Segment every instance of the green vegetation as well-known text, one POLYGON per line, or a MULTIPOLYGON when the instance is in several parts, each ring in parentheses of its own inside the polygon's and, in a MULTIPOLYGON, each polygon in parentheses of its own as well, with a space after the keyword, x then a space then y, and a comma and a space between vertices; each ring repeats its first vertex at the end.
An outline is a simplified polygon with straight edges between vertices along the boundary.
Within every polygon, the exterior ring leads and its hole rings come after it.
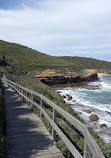
POLYGON ((37 51, 32 50, 34 49, 29 49, 28 47, 17 44, 4 41, 0 40, 0 53, 4 55, 7 54, 11 54, 9 55, 16 54, 21 54, 19 55, 24 54, 28 54, 26 55, 30 54, 33 54, 37 52, 37 51))
POLYGON ((111 144, 106 144, 103 140, 103 139, 98 136, 97 132, 93 132, 93 136, 101 149, 101 150, 105 156, 107 158, 111 158, 111 144))
POLYGON ((6 153, 5 144, 5 126, 6 122, 5 115, 5 108, 4 101, 3 92, 1 86, 1 80, 0 83, 0 157, 4 158, 6 153))
POLYGON ((97 69, 98 71, 101 70, 111 70, 111 62, 104 61, 91 58, 81 57, 75 57, 77 56, 73 57, 65 56, 60 58, 65 60, 73 63, 73 62, 77 64, 78 62, 80 64, 83 69, 88 69, 86 68, 91 69, 97 69))

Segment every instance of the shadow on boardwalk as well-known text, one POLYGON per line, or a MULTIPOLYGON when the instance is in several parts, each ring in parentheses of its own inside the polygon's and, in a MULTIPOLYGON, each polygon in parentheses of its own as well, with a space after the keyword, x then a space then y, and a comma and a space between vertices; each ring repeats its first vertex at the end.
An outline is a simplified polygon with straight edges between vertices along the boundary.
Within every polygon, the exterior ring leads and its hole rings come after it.
POLYGON ((10 158, 36 158, 34 157, 41 158, 63 158, 63 156, 60 151, 60 150, 55 147, 54 142, 48 132, 41 120, 38 117, 38 116, 33 113, 32 109, 28 108, 25 104, 24 102, 20 101, 20 100, 14 92, 9 89, 10 88, 5 87, 5 92, 4 90, 5 95, 6 113, 7 124, 6 133, 7 133, 8 151, 7 157, 10 158))

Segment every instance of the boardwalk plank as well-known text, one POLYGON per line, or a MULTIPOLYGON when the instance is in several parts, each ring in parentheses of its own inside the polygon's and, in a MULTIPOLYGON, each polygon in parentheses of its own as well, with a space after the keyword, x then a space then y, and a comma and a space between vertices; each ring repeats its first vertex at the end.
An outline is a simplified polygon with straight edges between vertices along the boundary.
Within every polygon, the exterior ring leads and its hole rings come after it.
POLYGON ((5 95, 6 115, 7 123, 6 130, 7 136, 8 150, 8 154, 7 158, 64 158, 64 157, 60 151, 55 145, 54 141, 53 140, 43 123, 38 116, 33 113, 32 109, 28 108, 25 103, 21 101, 15 93, 9 88, 5 85, 4 84, 5 89, 4 93, 5 95))

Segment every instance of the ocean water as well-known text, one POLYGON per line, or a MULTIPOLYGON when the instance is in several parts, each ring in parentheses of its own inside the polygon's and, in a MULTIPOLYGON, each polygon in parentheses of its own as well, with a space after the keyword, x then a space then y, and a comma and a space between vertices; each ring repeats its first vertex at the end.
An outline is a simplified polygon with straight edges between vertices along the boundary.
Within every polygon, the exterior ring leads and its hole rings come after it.
MULTIPOLYGON (((68 94, 73 97, 71 101, 69 101, 70 104, 75 105, 79 104, 79 107, 74 109, 82 112, 84 116, 85 117, 90 118, 88 117, 90 114, 85 113, 82 107, 82 105, 93 108, 98 109, 94 113, 98 114, 100 119, 99 120, 98 122, 99 124, 104 123, 109 127, 111 128, 111 76, 99 76, 99 81, 95 82, 91 82, 87 84, 89 85, 82 87, 69 87, 58 90, 60 91, 60 95, 64 95, 68 94)), ((67 99, 68 98, 64 99, 67 100, 67 99)))
POLYGON ((92 89, 85 87, 86 88, 71 87, 65 88, 61 90, 59 91, 61 91, 61 95, 63 95, 67 94, 71 95, 73 99, 72 99, 71 103, 76 103, 84 105, 86 105, 98 108, 99 109, 111 112, 111 76, 99 76, 99 81, 95 82, 92 82, 87 85, 91 86, 96 88, 90 88, 92 89))

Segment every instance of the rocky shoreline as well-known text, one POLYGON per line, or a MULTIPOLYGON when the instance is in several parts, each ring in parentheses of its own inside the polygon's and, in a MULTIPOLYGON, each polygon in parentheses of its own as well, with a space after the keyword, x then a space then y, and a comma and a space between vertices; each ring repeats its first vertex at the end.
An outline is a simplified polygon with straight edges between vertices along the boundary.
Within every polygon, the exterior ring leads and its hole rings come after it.
MULTIPOLYGON (((58 93, 60 93, 60 95, 64 101, 64 104, 68 106, 72 106, 71 107, 80 117, 84 119, 87 124, 92 127, 93 127, 93 131, 94 129, 106 143, 111 143, 111 127, 110 122, 108 125, 108 122, 104 121, 103 117, 104 119, 106 116, 106 121, 109 117, 111 120, 111 112, 107 111, 104 111, 100 109, 96 109, 98 108, 79 104, 77 104, 71 96, 67 94, 63 95, 61 95, 61 93, 58 88, 58 93)), ((94 87, 96 86, 86 85, 80 85, 83 87, 89 89, 99 89, 99 87, 98 86, 94 87)), ((79 85, 78 89, 80 87, 79 85)))
POLYGON ((111 143, 111 127, 108 127, 105 122, 105 121, 102 120, 102 118, 107 117, 105 116, 110 117, 111 117, 111 113, 107 111, 103 111, 98 109, 94 107, 91 107, 78 104, 73 104, 75 105, 71 105, 72 109, 82 118, 84 119, 87 124, 88 125, 92 127, 94 131, 95 130, 106 143, 111 143), (91 116, 94 116, 93 115, 97 116, 93 119, 95 120, 91 119, 91 116))

